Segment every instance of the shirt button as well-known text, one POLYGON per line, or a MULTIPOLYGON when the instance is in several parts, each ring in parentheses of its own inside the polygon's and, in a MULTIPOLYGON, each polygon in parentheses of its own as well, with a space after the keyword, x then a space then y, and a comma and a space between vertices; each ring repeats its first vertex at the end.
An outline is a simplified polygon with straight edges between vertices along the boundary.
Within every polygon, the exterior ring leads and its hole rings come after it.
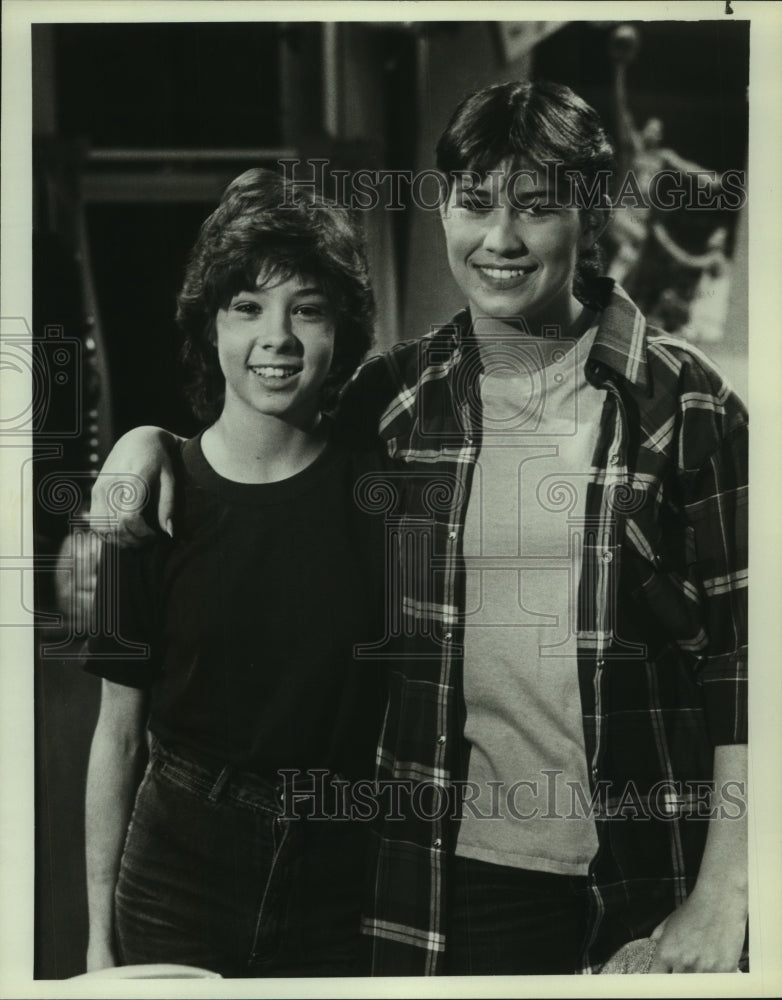
POLYGON ((612 454, 609 459, 610 464, 613 465, 618 465, 620 461, 619 455, 617 454, 612 454))
POLYGON ((605 550, 602 554, 602 560, 607 563, 613 561, 613 553, 609 550, 605 550))
POLYGON ((452 531, 448 533, 448 539, 452 541, 456 539, 457 535, 455 531, 452 531))
POLYGON ((654 554, 654 560, 655 564, 660 565, 662 561, 662 555, 658 552, 654 554))
POLYGON ((436 849, 440 849, 442 845, 442 841, 439 837, 433 841, 433 847, 436 849))
POLYGON ((604 659, 600 659, 597 661, 597 665, 600 669, 601 668, 605 666, 605 661, 604 659))
POLYGON ((443 745, 446 741, 446 737, 444 734, 440 734, 437 739, 437 743, 441 745, 443 745))
POLYGON ((468 436, 466 439, 465 438, 466 444, 471 445, 473 444, 473 438, 468 436))
POLYGON ((452 637, 452 633, 451 632, 447 632, 444 636, 445 641, 451 641, 452 637))
POLYGON ((598 770, 596 766, 593 766, 591 770, 591 776, 593 780, 596 780, 598 775, 598 770))

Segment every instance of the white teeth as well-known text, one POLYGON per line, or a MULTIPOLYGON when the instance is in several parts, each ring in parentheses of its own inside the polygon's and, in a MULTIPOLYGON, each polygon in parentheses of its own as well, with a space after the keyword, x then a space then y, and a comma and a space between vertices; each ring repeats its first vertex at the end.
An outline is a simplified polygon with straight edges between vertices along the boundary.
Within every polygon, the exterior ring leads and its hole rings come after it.
POLYGON ((529 272, 525 269, 496 268, 481 266, 480 270, 488 276, 497 280, 510 279, 517 278, 529 272))
POLYGON ((250 366, 250 370, 256 374, 266 378, 273 378, 284 379, 290 377, 299 371, 295 368, 285 368, 273 366, 250 366))

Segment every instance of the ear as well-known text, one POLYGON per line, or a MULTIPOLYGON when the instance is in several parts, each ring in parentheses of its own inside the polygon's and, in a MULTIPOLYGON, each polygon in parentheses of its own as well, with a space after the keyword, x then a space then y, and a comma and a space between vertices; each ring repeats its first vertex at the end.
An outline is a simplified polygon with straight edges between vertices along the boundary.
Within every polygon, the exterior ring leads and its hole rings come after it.
POLYGON ((586 250, 595 244, 602 234, 610 221, 611 215, 610 205, 603 208, 584 210, 581 215, 581 235, 579 239, 579 249, 586 250))
POLYGON ((440 184, 440 198, 438 206, 438 210, 441 222, 445 226, 445 221, 449 214, 453 189, 448 183, 448 178, 443 174, 439 172, 440 184))

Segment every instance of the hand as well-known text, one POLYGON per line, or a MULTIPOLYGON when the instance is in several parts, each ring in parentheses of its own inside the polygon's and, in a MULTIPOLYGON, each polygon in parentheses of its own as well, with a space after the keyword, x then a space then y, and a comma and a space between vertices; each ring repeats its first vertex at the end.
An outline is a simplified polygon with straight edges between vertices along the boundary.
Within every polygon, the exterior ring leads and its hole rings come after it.
POLYGON ((640 36, 636 28, 628 24, 621 24, 613 30, 608 45, 608 52, 611 59, 618 64, 627 64, 635 58, 640 48, 640 36))
POLYGON ((64 538, 57 556, 57 562, 54 577, 57 610, 62 613, 64 626, 70 634, 83 635, 91 612, 94 597, 101 546, 100 538, 93 532, 83 531, 77 537, 71 532, 64 538))
POLYGON ((86 972, 96 971, 107 968, 115 967, 117 963, 113 948, 110 943, 102 940, 94 943, 91 939, 87 948, 86 962, 86 972))
POLYGON ((135 547, 153 538, 156 533, 143 516, 149 497, 157 490, 156 517, 161 529, 173 536, 174 472, 169 450, 176 441, 174 436, 163 430, 151 427, 139 427, 128 432, 115 444, 92 490, 90 513, 90 525, 96 533, 111 540, 122 547, 135 547))
POLYGON ((679 908, 667 917, 652 933, 651 938, 657 942, 657 949, 649 973, 699 972, 736 972, 744 942, 747 916, 746 899, 740 895, 732 901, 717 893, 712 896, 698 895, 698 886, 679 908))

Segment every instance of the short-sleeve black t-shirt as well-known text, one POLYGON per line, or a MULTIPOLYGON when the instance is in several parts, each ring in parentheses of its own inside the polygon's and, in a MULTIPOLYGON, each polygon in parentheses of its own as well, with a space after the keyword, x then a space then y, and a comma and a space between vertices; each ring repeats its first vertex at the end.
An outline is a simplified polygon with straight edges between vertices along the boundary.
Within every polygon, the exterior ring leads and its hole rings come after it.
POLYGON ((382 662, 354 658, 354 646, 380 639, 383 580, 381 519, 359 509, 353 489, 359 476, 378 468, 374 456, 354 454, 333 443, 306 469, 283 481, 266 484, 241 484, 221 478, 205 460, 198 436, 182 446, 174 540, 164 536, 146 548, 126 551, 107 544, 101 561, 95 611, 95 633, 87 643, 86 669, 111 681, 151 690, 149 728, 162 742, 207 763, 231 764, 273 777, 279 769, 328 767, 351 776, 370 775, 384 698, 382 662))

